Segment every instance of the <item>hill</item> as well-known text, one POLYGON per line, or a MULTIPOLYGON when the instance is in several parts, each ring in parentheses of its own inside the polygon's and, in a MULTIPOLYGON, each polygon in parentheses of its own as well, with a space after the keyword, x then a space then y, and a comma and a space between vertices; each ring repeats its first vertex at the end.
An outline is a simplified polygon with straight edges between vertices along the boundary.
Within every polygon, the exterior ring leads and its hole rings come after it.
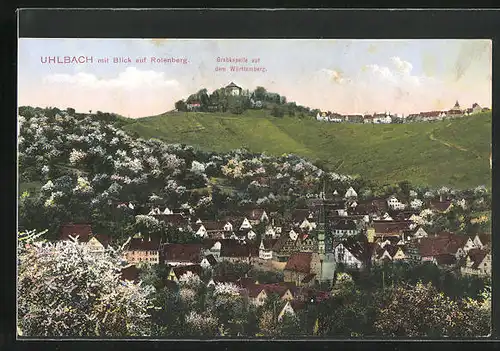
POLYGON ((407 180, 415 184, 431 186, 449 186, 457 188, 473 187, 479 185, 491 186, 491 175, 489 164, 491 137, 491 112, 479 114, 461 119, 441 121, 437 122, 381 125, 365 124, 334 124, 318 122, 314 120, 287 117, 281 118, 272 117, 267 110, 250 110, 238 115, 225 113, 173 112, 137 119, 123 126, 124 130, 135 133, 144 138, 155 138, 172 143, 188 144, 206 150, 222 152, 238 148, 245 148, 253 152, 265 152, 272 155, 291 153, 325 164, 330 170, 345 174, 360 175, 365 178, 384 184, 407 180))

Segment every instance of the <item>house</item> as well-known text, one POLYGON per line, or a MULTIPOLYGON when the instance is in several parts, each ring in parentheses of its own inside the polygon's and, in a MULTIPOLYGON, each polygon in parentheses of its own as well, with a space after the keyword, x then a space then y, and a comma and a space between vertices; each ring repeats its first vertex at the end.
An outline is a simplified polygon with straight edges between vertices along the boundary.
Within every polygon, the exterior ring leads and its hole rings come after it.
POLYGON ((280 236, 279 235, 277 232, 276 228, 271 224, 270 224, 266 227, 265 231, 265 235, 266 237, 270 237, 274 239, 275 239, 280 236))
POLYGON ((428 237, 428 234, 421 226, 413 233, 412 238, 416 239, 420 239, 428 237))
POLYGON ((464 248, 469 238, 464 236, 456 235, 449 233, 441 233, 441 235, 425 237, 416 242, 412 242, 408 247, 408 257, 414 260, 425 262, 432 262, 436 264, 442 263, 446 261, 446 264, 451 261, 450 255, 454 257, 455 262, 465 256, 466 252, 464 248))
POLYGON ((257 225, 261 222, 268 222, 269 218, 265 210, 261 209, 253 209, 251 210, 250 210, 245 213, 246 217, 251 225, 257 225))
POLYGON ((390 244, 386 244, 386 245, 380 247, 376 249, 376 260, 379 261, 399 261, 404 260, 407 258, 405 254, 402 246, 399 246, 390 244))
POLYGON ((191 111, 192 110, 199 110, 201 107, 201 103, 196 101, 195 102, 187 103, 186 105, 187 109, 191 111))
POLYGON ((355 236, 361 233, 355 221, 350 219, 339 219, 341 220, 337 220, 331 224, 330 229, 332 235, 336 237, 340 237, 355 236))
POLYGON ((396 197, 396 196, 393 195, 389 197, 387 201, 388 207, 393 210, 404 210, 406 206, 406 205, 400 202, 396 197))
POLYGON ((452 201, 450 200, 438 201, 434 200, 430 200, 429 203, 429 208, 433 211, 435 211, 439 213, 447 213, 453 206, 452 201))
POLYGON ((218 262, 214 256, 215 255, 210 254, 208 255, 207 255, 201 260, 200 265, 203 269, 212 268, 217 265, 218 262))
POLYGON ((198 264, 201 262, 203 253, 203 244, 165 244, 163 247, 163 253, 164 263, 173 266, 178 266, 198 264))
POLYGON ((90 224, 64 224, 60 226, 60 233, 59 240, 70 240, 70 237, 77 238, 81 242, 87 242, 93 234, 92 232, 92 228, 90 224))
POLYGON ((374 237, 384 237, 393 236, 400 237, 405 231, 410 230, 410 225, 411 227, 412 222, 408 221, 401 221, 379 220, 373 220, 371 226, 374 230, 374 237))
POLYGON ((213 257, 217 259, 220 257, 221 245, 222 240, 210 239, 204 239, 202 243, 205 257, 206 256, 210 255, 215 256, 213 257))
POLYGON ((262 239, 259 248, 259 258, 265 260, 271 260, 273 257, 273 247, 276 243, 278 239, 262 239))
POLYGON ((250 303, 257 306, 262 306, 267 298, 267 294, 266 291, 262 285, 258 284, 255 284, 250 286, 245 289, 250 303))
POLYGON ((130 264, 125 267, 121 269, 121 280, 126 281, 132 282, 136 283, 139 282, 139 270, 136 265, 132 264, 130 264))
POLYGON ((344 198, 356 198, 358 196, 356 192, 353 188, 354 187, 349 187, 349 188, 346 192, 344 196, 344 198))
POLYGON ((87 242, 87 247, 89 247, 90 251, 93 252, 104 252, 108 247, 111 240, 109 236, 103 234, 99 234, 91 237, 90 238, 87 242))
POLYGON ((300 225, 299 228, 306 231, 311 231, 316 228, 316 224, 313 220, 309 220, 306 218, 304 218, 304 219, 300 225))
POLYGON ((231 83, 224 88, 224 89, 227 95, 228 94, 233 96, 237 96, 241 95, 242 89, 242 88, 238 86, 233 82, 231 82, 231 83))
POLYGON ((296 249, 296 239, 292 239, 289 235, 283 235, 278 238, 272 249, 273 256, 273 260, 280 262, 286 262, 290 256, 296 249))
POLYGON ((259 248, 257 245, 248 243, 242 243, 235 241, 225 240, 222 244, 220 255, 220 260, 232 262, 251 262, 251 258, 259 257, 259 248))
POLYGON ((309 209, 295 209, 292 213, 292 222, 294 226, 299 226, 306 220, 310 221, 314 221, 315 217, 313 212, 309 209))
POLYGON ((149 237, 148 239, 140 238, 132 238, 125 248, 124 255, 126 260, 131 263, 135 263, 146 262, 152 264, 156 264, 160 263, 160 247, 161 243, 159 239, 149 237))
POLYGON ((423 205, 423 201, 419 199, 416 198, 412 200, 411 199, 410 206, 413 209, 421 209, 423 205))
POLYGON ((489 248, 491 241, 491 234, 478 234, 474 237, 473 241, 476 247, 482 249, 489 248))
POLYGON ((295 312, 290 302, 288 301, 287 301, 282 309, 281 309, 279 314, 278 315, 278 321, 280 321, 281 322, 285 316, 286 315, 294 316, 295 314, 295 312))
POLYGON ((372 247, 372 245, 368 245, 368 242, 355 240, 351 238, 342 241, 336 244, 333 251, 334 255, 334 259, 336 263, 341 263, 348 267, 355 268, 363 268, 367 266, 373 254, 370 250, 372 247))
POLYGON ((198 236, 205 238, 209 237, 212 238, 223 239, 230 236, 232 231, 233 231, 233 227, 231 223, 226 221, 201 221, 197 230, 195 234, 198 236))
POLYGON ((202 269, 201 265, 184 265, 182 266, 176 266, 171 268, 167 279, 173 281, 178 282, 181 277, 185 274, 189 272, 190 272, 195 275, 201 276, 203 270, 202 269))
POLYGON ((371 115, 364 115, 363 118, 363 123, 373 123, 373 121, 374 117, 371 115))
POLYGON ((296 252, 292 253, 287 262, 284 269, 284 281, 289 282, 294 282, 298 286, 309 286, 315 282, 310 279, 305 280, 305 278, 310 276, 310 274, 314 274, 320 276, 321 271, 319 255, 317 253, 309 252, 296 252))
POLYGON ((246 230, 252 229, 252 226, 249 220, 245 217, 242 223, 239 228, 240 231, 245 230, 246 230))
POLYGON ((318 241, 315 235, 311 235, 302 233, 297 239, 296 242, 296 251, 305 252, 317 252, 318 250, 318 241))
POLYGON ((359 114, 355 114, 351 115, 346 115, 345 118, 346 122, 353 123, 362 123, 364 122, 364 118, 363 115, 359 114))
POLYGON ((492 263, 491 254, 489 251, 477 248, 476 249, 472 249, 468 252, 464 263, 461 269, 461 273, 465 275, 487 276, 491 276, 491 267, 492 263))
POLYGON ((91 252, 104 252, 108 247, 111 240, 109 236, 102 234, 93 234, 92 230, 91 225, 87 224, 65 224, 61 225, 59 238, 61 241, 70 240, 73 238, 78 238, 78 242, 85 243, 88 248, 89 248, 91 252))

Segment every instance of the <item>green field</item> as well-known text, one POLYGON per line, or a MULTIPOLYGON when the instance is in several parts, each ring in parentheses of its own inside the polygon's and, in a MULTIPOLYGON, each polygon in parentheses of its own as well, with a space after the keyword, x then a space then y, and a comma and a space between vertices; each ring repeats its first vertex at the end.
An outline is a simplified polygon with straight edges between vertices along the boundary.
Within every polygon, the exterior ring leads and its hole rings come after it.
POLYGON ((144 138, 155 138, 172 143, 184 143, 206 150, 222 152, 244 147, 253 152, 265 152, 272 155, 292 153, 302 156, 312 161, 322 160, 334 171, 345 174, 357 175, 382 183, 392 183, 404 180, 417 184, 435 186, 445 185, 460 188, 482 185, 491 186, 491 175, 489 164, 491 137, 491 112, 457 119, 437 122, 382 125, 360 124, 333 124, 289 117, 275 118, 262 111, 248 111, 241 115, 213 113, 170 113, 137 119, 123 126, 124 130, 137 133, 144 138))

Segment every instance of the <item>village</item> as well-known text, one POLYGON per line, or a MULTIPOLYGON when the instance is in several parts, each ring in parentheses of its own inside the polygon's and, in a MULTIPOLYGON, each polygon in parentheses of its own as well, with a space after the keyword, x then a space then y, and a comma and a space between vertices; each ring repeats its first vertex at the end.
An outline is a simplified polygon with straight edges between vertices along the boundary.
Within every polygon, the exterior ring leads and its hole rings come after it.
POLYGON ((469 108, 462 108, 457 100, 455 104, 451 109, 443 111, 429 111, 410 114, 406 116, 403 114, 396 114, 388 112, 369 114, 358 114, 342 115, 337 113, 325 112, 317 113, 316 118, 317 121, 321 121, 339 123, 345 122, 349 123, 388 124, 395 123, 399 124, 403 123, 439 121, 447 119, 469 116, 482 112, 486 112, 490 110, 489 108, 480 106, 479 104, 475 103, 469 108))
MULTIPOLYGON (((204 277, 204 284, 209 287, 219 283, 231 283, 237 286, 242 296, 256 306, 263 305, 268 295, 278 294, 280 299, 286 302, 279 315, 280 320, 286 312, 293 314, 304 307, 304 300, 319 302, 328 298, 334 282, 334 276, 340 272, 368 270, 372 267, 400 262, 427 262, 465 276, 487 277, 491 275, 491 234, 459 235, 448 231, 429 235, 420 224, 421 219, 431 214, 445 216, 455 206, 464 206, 469 199, 457 199, 447 196, 424 200, 416 198, 401 200, 394 196, 385 199, 359 200, 355 189, 351 187, 341 196, 336 190, 331 194, 321 193, 309 201, 309 207, 294 210, 289 220, 278 220, 275 213, 268 212, 263 208, 254 208, 242 211, 240 216, 234 216, 219 220, 208 218, 195 218, 191 209, 170 209, 166 207, 152 207, 148 213, 141 213, 170 224, 199 238, 199 242, 186 244, 166 242, 139 233, 128 241, 125 247, 122 279, 138 282, 140 266, 149 265, 164 265, 169 270, 167 283, 175 285, 186 274, 204 277), (244 264, 257 270, 282 274, 282 281, 265 284, 245 274, 235 275, 229 274, 218 276, 210 273, 220 264, 244 264)), ((111 242, 105 235, 94 234, 90 224, 64 224, 60 230, 60 240, 68 240, 76 237, 97 252, 103 252, 111 242)), ((118 206, 127 206, 132 209, 137 208, 131 203, 122 203, 118 206)))

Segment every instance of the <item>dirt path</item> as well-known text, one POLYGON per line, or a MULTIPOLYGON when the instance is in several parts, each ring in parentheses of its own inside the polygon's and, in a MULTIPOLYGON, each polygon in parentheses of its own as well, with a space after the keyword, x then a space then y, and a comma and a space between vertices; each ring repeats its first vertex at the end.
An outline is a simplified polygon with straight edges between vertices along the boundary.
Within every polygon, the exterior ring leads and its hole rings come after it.
POLYGON ((438 139, 434 136, 432 132, 429 135, 430 140, 436 141, 450 148, 454 148, 459 150, 461 151, 468 152, 469 150, 460 146, 443 141, 438 139))

